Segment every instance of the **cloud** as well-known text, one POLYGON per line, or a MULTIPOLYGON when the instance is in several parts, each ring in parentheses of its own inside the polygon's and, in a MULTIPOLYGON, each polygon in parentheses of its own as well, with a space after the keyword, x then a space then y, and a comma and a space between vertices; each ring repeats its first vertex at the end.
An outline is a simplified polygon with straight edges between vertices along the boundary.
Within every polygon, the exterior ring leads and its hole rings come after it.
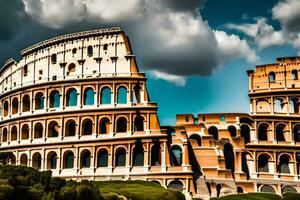
POLYGON ((227 28, 237 30, 242 32, 246 35, 252 38, 259 48, 263 49, 266 48, 273 46, 280 45, 284 44, 286 42, 283 35, 282 31, 275 31, 272 25, 267 24, 267 19, 265 18, 260 18, 256 20, 256 23, 232 24, 227 24, 226 26, 227 28))
POLYGON ((162 79, 176 84, 178 86, 185 86, 186 82, 186 78, 182 76, 173 75, 158 71, 154 70, 152 72, 151 70, 151 74, 155 77, 154 78, 158 79, 162 79))

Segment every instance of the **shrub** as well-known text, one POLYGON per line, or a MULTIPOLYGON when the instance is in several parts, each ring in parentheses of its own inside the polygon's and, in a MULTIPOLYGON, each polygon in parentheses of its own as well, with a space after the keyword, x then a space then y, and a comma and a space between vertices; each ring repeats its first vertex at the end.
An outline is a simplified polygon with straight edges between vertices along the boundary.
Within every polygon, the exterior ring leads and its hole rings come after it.
POLYGON ((66 180, 61 178, 55 177, 53 178, 52 178, 49 185, 51 190, 59 190, 64 186, 66 185, 66 180))
POLYGON ((67 186, 62 187, 58 198, 60 200, 76 200, 77 196, 76 187, 74 186, 69 186, 65 185, 67 186))
POLYGON ((123 198, 119 198, 119 197, 120 196, 115 193, 108 192, 110 193, 103 194, 103 198, 106 200, 120 200, 123 198))
POLYGON ((12 199, 14 192, 14 188, 11 186, 7 184, 3 185, 5 184, 1 184, 0 187, 0 198, 1 200, 4 199, 12 199))
POLYGON ((283 200, 293 200, 300 199, 300 194, 298 193, 293 193, 290 192, 283 194, 283 200))

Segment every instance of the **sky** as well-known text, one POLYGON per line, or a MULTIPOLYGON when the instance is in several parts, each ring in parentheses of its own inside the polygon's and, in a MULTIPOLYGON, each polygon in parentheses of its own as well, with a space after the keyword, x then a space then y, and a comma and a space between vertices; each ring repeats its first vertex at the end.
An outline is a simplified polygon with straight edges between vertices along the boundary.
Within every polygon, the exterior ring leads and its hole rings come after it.
POLYGON ((175 125, 176 114, 183 113, 191 113, 195 115, 199 113, 236 112, 249 112, 248 83, 247 70, 255 69, 255 65, 273 63, 277 57, 294 56, 300 55, 300 0, 191 0, 47 0, 16 0, 12 1, 0 0, 0 64, 11 57, 16 60, 20 59, 20 50, 45 39, 72 32, 120 26, 129 36, 133 51, 136 56, 140 71, 146 72, 148 78, 147 85, 151 100, 158 103, 158 114, 161 125, 175 125))

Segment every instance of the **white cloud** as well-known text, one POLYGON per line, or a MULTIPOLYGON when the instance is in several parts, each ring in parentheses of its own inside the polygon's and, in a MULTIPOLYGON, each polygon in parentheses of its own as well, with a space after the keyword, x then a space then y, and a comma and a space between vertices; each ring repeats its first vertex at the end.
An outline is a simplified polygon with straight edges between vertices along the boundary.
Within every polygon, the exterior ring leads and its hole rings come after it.
POLYGON ((173 75, 162 72, 154 70, 152 71, 151 72, 155 79, 161 79, 174 83, 178 86, 185 86, 186 82, 186 78, 183 76, 181 76, 173 75))

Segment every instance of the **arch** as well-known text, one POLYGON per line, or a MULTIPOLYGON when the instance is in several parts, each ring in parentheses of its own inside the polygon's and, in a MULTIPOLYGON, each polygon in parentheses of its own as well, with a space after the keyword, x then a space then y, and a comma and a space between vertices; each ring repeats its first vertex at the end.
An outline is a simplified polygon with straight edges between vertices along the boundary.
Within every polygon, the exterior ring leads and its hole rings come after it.
POLYGON ((38 138, 42 138, 43 136, 43 125, 39 122, 35 124, 34 129, 34 139, 38 138))
POLYGON ((76 73, 76 65, 74 63, 70 63, 68 66, 67 71, 67 75, 70 75, 74 73, 75 71, 76 73))
POLYGON ((111 104, 111 89, 108 87, 104 87, 101 89, 101 93, 100 104, 111 104))
POLYGON ((282 193, 284 194, 285 193, 289 193, 287 192, 292 193, 297 193, 296 187, 295 189, 293 186, 286 185, 288 186, 284 186, 282 189, 282 193))
POLYGON ((57 156, 56 152, 52 151, 48 153, 47 158, 47 169, 56 169, 57 167, 57 156))
POLYGON ((67 121, 65 127, 65 135, 66 137, 71 136, 75 136, 76 134, 76 124, 75 120, 71 119, 67 121))
POLYGON ((235 164, 235 157, 233 149, 233 147, 230 143, 226 143, 224 146, 224 151, 225 165, 226 169, 230 169, 232 173, 232 174, 234 178, 235 164))
POLYGON ((171 147, 171 153, 172 165, 175 166, 181 166, 182 164, 182 151, 181 147, 177 146, 179 145, 175 145, 171 147))
POLYGON ((24 139, 29 139, 29 128, 28 124, 24 124, 21 129, 21 139, 24 140, 22 139, 26 140, 24 139))
POLYGON ((270 83, 273 82, 277 81, 276 80, 276 77, 274 72, 270 72, 268 75, 268 79, 270 83))
POLYGON ((293 131, 293 137, 295 142, 300 142, 300 124, 296 124, 295 126, 294 124, 293 131))
POLYGON ((174 180, 170 182, 167 187, 170 189, 174 190, 183 191, 183 183, 179 180, 174 180))
POLYGON ((256 108, 257 112, 269 112, 271 111, 270 107, 271 108, 269 101, 266 99, 258 99, 256 103, 256 108))
POLYGON ((56 108, 60 107, 60 95, 59 91, 55 90, 53 90, 50 94, 50 108, 56 108))
POLYGON ((16 157, 13 153, 10 158, 9 163, 11 165, 16 165, 16 157))
POLYGON ((13 141, 17 140, 18 131, 16 126, 13 126, 11 129, 11 139, 10 137, 11 141, 13 141))
POLYGON ((210 126, 212 127, 209 127, 208 131, 209 135, 213 136, 213 137, 214 140, 218 140, 218 129, 214 126, 210 126))
POLYGON ((258 172, 267 172, 268 174, 269 170, 269 164, 270 156, 267 154, 263 154, 265 153, 261 154, 258 157, 257 162, 258 168, 258 172))
POLYGON ((203 144, 202 143, 200 135, 196 134, 192 134, 189 138, 190 144, 191 142, 192 147, 199 147, 203 144))
POLYGON ((74 167, 74 153, 71 151, 67 151, 64 153, 63 160, 63 168, 68 169, 70 169, 74 167))
POLYGON ((278 172, 281 173, 285 174, 289 174, 291 173, 289 168, 290 160, 290 156, 289 156, 286 154, 282 154, 279 158, 279 162, 277 168, 278 172))
POLYGON ((93 47, 91 45, 87 47, 87 54, 89 57, 93 56, 93 47))
POLYGON ((144 164, 144 150, 142 145, 139 141, 138 143, 136 143, 134 148, 133 151, 133 158, 132 165, 135 166, 143 166, 144 164))
POLYGON ((97 167, 107 167, 108 165, 108 153, 107 149, 102 149, 98 151, 97 156, 97 167))
POLYGON ((298 71, 299 70, 296 69, 292 70, 291 74, 292 76, 292 80, 298 80, 298 71))
POLYGON ((121 166, 125 166, 126 164, 126 152, 125 148, 121 148, 123 147, 119 148, 116 150, 116 154, 115 165, 116 167, 121 166))
POLYGON ((28 158, 27 154, 22 154, 20 157, 20 165, 25 166, 29 165, 28 164, 28 158))
POLYGON ((33 154, 32 159, 32 167, 34 168, 41 169, 42 159, 41 154, 38 152, 37 152, 33 154))
POLYGON ((286 141, 284 133, 285 133, 286 125, 282 123, 278 123, 280 124, 277 124, 275 128, 276 129, 275 133, 276 131, 276 136, 275 136, 277 141, 286 141))
POLYGON ((258 130, 258 140, 261 141, 267 141, 268 139, 269 124, 267 123, 261 123, 260 125, 259 123, 258 130))
POLYGON ((105 117, 103 117, 100 121, 100 130, 99 128, 100 134, 106 134, 110 132, 110 122, 109 118, 105 117))
POLYGON ((218 184, 216 185, 217 197, 219 197, 221 192, 222 186, 221 184, 218 184))
POLYGON ((14 97, 16 98, 13 98, 12 105, 12 114, 17 114, 18 112, 19 107, 19 103, 18 98, 14 97))
POLYGON ((84 91, 84 105, 94 105, 94 89, 92 88, 86 88, 84 91))
POLYGON ((244 189, 240 186, 238 186, 237 189, 237 193, 240 194, 244 193, 243 190, 244 189))
POLYGON ((241 162, 242 166, 242 171, 246 174, 247 178, 248 181, 250 177, 249 169, 248 165, 247 160, 248 157, 252 157, 249 153, 245 152, 242 152, 242 156, 241 160, 242 164, 241 162))
POLYGON ((276 194, 276 192, 274 188, 272 186, 268 185, 263 185, 260 190, 262 193, 269 193, 276 194))
POLYGON ((37 110, 44 109, 44 102, 45 98, 42 92, 40 92, 36 94, 35 97, 35 109, 37 110))
POLYGON ((240 130, 241 128, 240 132, 241 130, 241 137, 245 138, 244 139, 244 142, 245 144, 250 143, 250 127, 247 125, 243 124, 242 126, 241 124, 240 130))
POLYGON ((57 55, 56 54, 52 54, 51 57, 51 62, 52 64, 56 64, 57 62, 57 55))
POLYGON ((228 130, 230 134, 231 137, 236 137, 237 135, 236 131, 237 133, 236 128, 237 127, 230 125, 232 126, 228 126, 228 130))
POLYGON ((66 96, 66 106, 77 106, 77 90, 75 88, 71 88, 67 91, 66 96))
POLYGON ((137 83, 133 88, 133 102, 136 103, 141 103, 141 93, 142 87, 141 89, 140 84, 137 83))
POLYGON ((121 87, 118 87, 117 94, 117 103, 120 104, 126 104, 127 102, 127 88, 123 86, 119 86, 121 87))
POLYGON ((274 101, 274 112, 278 113, 282 113, 286 111, 285 110, 284 104, 285 106, 284 100, 280 98, 276 98, 274 101))
POLYGON ((92 135, 93 131, 93 121, 91 119, 87 118, 88 119, 84 119, 82 123, 82 135, 92 135))
POLYGON ((8 140, 8 133, 7 128, 3 128, 2 133, 2 142, 7 142, 8 140))
POLYGON ((160 143, 158 142, 156 142, 152 145, 151 150, 151 166, 160 166, 161 164, 161 154, 160 149, 161 151, 160 143))
POLYGON ((141 116, 136 116, 134 122, 134 131, 144 131, 144 118, 141 116))
POLYGON ((30 111, 30 99, 29 95, 25 94, 27 95, 24 95, 22 100, 23 106, 23 107, 22 111, 25 112, 30 111))
POLYGON ((124 117, 120 117, 117 119, 117 123, 116 132, 118 133, 123 132, 127 132, 127 119, 124 117))
POLYGON ((4 117, 7 116, 8 116, 9 110, 9 106, 8 101, 4 101, 3 105, 4 113, 4 117))
POLYGON ((81 168, 90 168, 91 164, 91 154, 89 150, 85 150, 81 152, 81 168))
POLYGON ((48 125, 48 137, 58 137, 59 131, 59 126, 57 122, 55 121, 51 121, 48 125))

